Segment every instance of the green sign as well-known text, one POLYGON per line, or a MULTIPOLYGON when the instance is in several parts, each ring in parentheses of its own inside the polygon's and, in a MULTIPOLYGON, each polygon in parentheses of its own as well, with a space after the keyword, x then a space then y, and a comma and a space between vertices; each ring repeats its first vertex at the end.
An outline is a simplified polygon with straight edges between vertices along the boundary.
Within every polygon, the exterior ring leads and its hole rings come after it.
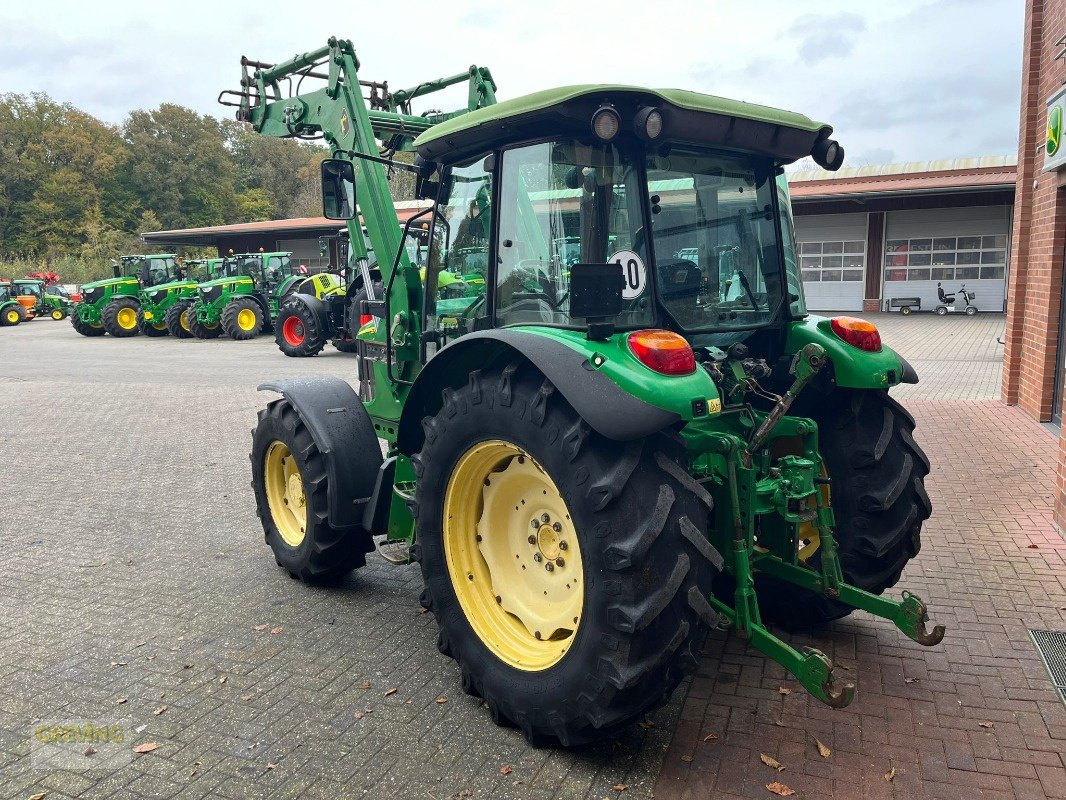
POLYGON ((1063 141, 1064 125, 1064 109, 1066 109, 1066 87, 1063 87, 1047 101, 1047 107, 1044 172, 1058 170, 1066 167, 1066 148, 1063 141))

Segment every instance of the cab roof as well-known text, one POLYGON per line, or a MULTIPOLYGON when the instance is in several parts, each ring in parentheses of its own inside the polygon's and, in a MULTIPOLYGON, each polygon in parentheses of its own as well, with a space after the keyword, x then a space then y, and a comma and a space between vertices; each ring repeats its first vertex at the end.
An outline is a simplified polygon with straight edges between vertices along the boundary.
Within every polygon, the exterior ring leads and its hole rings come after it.
POLYGON ((771 157, 781 163, 789 163, 809 155, 815 142, 831 133, 832 127, 794 112, 679 89, 654 89, 624 85, 573 85, 538 92, 498 103, 439 123, 417 137, 413 147, 426 159, 449 163, 486 152, 497 146, 550 134, 589 133, 591 116, 602 103, 612 103, 622 118, 623 130, 627 130, 639 108, 649 105, 659 108, 663 115, 666 139, 748 151, 771 157))

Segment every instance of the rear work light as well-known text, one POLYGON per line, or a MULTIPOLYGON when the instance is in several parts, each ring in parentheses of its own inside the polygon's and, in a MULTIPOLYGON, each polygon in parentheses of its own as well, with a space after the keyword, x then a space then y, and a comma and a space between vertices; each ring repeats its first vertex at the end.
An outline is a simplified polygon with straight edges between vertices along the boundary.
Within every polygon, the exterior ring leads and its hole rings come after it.
POLYGON ((870 352, 879 352, 882 348, 881 338, 877 328, 873 323, 854 317, 844 316, 831 318, 831 326, 834 333, 840 338, 849 344, 859 349, 870 352))
POLYGON ((632 332, 628 337, 628 345, 634 356, 643 364, 654 371, 664 375, 678 376, 693 374, 696 370, 696 362, 694 354, 689 344, 682 336, 667 330, 648 329, 632 332))

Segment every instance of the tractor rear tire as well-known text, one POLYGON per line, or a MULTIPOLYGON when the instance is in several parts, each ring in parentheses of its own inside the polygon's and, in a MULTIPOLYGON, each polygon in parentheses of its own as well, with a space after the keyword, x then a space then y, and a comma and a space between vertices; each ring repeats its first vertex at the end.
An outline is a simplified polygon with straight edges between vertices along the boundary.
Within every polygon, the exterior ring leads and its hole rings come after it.
POLYGON ((221 314, 222 327, 232 340, 239 341, 249 340, 257 337, 264 327, 264 316, 262 308, 252 298, 241 298, 232 301, 226 305, 221 314))
MULTIPOLYGON (((913 438, 914 418, 885 391, 838 389, 820 403, 802 411, 818 422, 821 451, 831 482, 831 499, 836 521, 835 534, 844 580, 878 596, 898 582, 907 563, 919 553, 921 526, 933 510, 923 483, 930 469, 929 461, 913 438)), ((849 606, 762 574, 756 577, 759 601, 763 616, 789 630, 804 629, 844 617, 854 610, 849 606)), ((818 570, 818 552, 807 563, 818 570)))
POLYGON ((21 304, 14 304, 4 309, 0 323, 5 326, 15 326, 25 321, 27 317, 25 309, 21 304))
POLYGON ((146 320, 143 315, 143 311, 138 311, 138 326, 142 334, 149 337, 160 337, 167 336, 169 332, 164 321, 157 322, 154 320, 146 320))
POLYGON ((223 329, 221 324, 208 325, 199 321, 196 316, 194 307, 190 306, 186 319, 189 325, 190 332, 195 338, 206 340, 218 338, 222 334, 223 329))
POLYGON ((321 330, 316 314, 300 300, 290 299, 284 302, 279 311, 275 331, 275 340, 282 353, 290 357, 313 357, 320 353, 325 346, 327 340, 325 331, 321 330))
POLYGON ((443 409, 423 422, 426 443, 412 461, 418 480, 412 508, 418 533, 412 555, 419 561, 426 588, 424 601, 439 625, 438 649, 459 662, 464 690, 484 698, 495 723, 517 725, 531 744, 574 746, 608 737, 667 701, 685 674, 696 667, 696 653, 707 629, 719 621, 706 598, 722 560, 706 538, 713 499, 686 471, 684 444, 673 433, 661 432, 630 443, 613 442, 597 434, 541 374, 527 365, 512 364, 505 368, 471 372, 464 387, 443 391, 443 409), (551 633, 529 632, 546 620, 551 633))
POLYGON ((186 339, 193 336, 192 330, 187 317, 182 318, 191 308, 193 304, 191 300, 179 300, 166 311, 164 319, 168 330, 173 337, 180 339, 186 339))
POLYGON ((93 325, 80 319, 77 308, 75 308, 71 313, 70 317, 72 325, 76 332, 84 336, 91 337, 97 337, 105 335, 105 330, 102 324, 93 325))
POLYGON ((104 328, 108 334, 117 338, 126 338, 138 335, 139 331, 138 321, 139 315, 139 307, 136 301, 128 297, 120 297, 110 302, 103 310, 101 316, 104 328))
POLYGON ((272 401, 265 410, 260 410, 251 453, 253 490, 267 545, 273 550, 276 562, 293 577, 311 583, 331 582, 365 564, 365 554, 375 549, 372 536, 333 528, 328 521, 328 478, 325 462, 310 432, 296 409, 285 398, 272 401))

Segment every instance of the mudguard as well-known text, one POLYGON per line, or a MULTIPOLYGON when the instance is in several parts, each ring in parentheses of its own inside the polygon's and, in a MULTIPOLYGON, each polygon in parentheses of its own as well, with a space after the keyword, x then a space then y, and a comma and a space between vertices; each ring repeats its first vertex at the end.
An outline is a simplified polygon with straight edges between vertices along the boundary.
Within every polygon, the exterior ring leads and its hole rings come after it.
MULTIPOLYGON (((330 525, 339 528, 362 526, 366 507, 371 505, 383 461, 377 436, 369 416, 358 396, 348 383, 334 376, 282 380, 259 385, 257 389, 279 392, 293 405, 312 434, 315 443, 326 464, 328 480, 328 510, 330 525)), ((385 489, 391 493, 391 483, 385 489)))
POLYGON ((419 373, 404 405, 399 422, 397 445, 400 452, 410 456, 421 449, 423 439, 422 418, 437 413, 442 403, 441 390, 466 383, 469 372, 521 358, 530 362, 552 382, 556 389, 597 433, 615 441, 630 441, 646 436, 671 425, 680 419, 678 415, 651 405, 626 392, 604 374, 592 368, 581 354, 570 347, 547 337, 517 330, 497 329, 468 334, 449 344, 433 357, 419 373))

